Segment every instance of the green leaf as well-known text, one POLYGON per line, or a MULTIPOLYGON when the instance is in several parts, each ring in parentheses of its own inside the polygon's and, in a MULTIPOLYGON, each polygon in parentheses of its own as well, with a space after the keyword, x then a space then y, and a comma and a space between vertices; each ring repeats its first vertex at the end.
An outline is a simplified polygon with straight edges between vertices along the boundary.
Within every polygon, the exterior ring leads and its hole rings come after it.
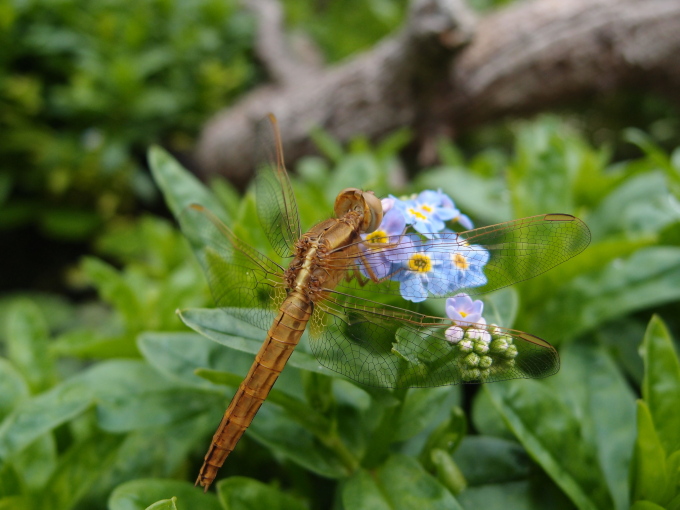
POLYGON ((93 404, 92 394, 80 381, 63 383, 40 395, 24 402, 13 411, 0 425, 0 459, 9 457, 19 452, 45 433, 80 414, 93 404))
MULTIPOLYGON (((246 374, 253 362, 253 356, 249 353, 235 352, 203 336, 193 333, 144 333, 138 337, 138 348, 150 365, 169 378, 189 386, 211 389, 215 389, 215 385, 206 382, 206 377, 197 375, 197 370, 212 370, 218 367, 223 371, 239 374, 246 374)), ((220 381, 216 384, 225 384, 220 381)))
POLYGON ((547 382, 571 408, 573 413, 578 419, 587 442, 593 446, 616 509, 624 510, 629 507, 629 488, 628 483, 630 459, 635 438, 635 396, 608 353, 602 348, 589 341, 581 341, 568 344, 561 350, 562 364, 562 371, 547 382))
POLYGON ((264 483, 246 477, 234 476, 219 482, 217 486, 218 498, 223 508, 231 510, 253 510, 263 508, 274 510, 305 510, 307 506, 292 496, 264 483))
POLYGON ((126 360, 117 360, 100 363, 43 393, 23 402, 0 425, 0 459, 5 458, 17 453, 47 432, 84 412, 96 401, 102 403, 123 398, 133 399, 140 394, 171 389, 173 385, 154 371, 149 369, 148 365, 140 361, 126 360))
POLYGON ((669 510, 664 507, 650 501, 636 501, 630 508, 630 510, 669 510))
MULTIPOLYGON (((184 323, 195 331, 214 341, 239 351, 256 354, 265 338, 266 333, 229 315, 220 309, 187 309, 179 312, 180 317, 184 323)), ((337 374, 319 365, 318 361, 311 355, 296 349, 287 363, 293 367, 318 373, 329 376, 336 376, 337 374)))
POLYGON ((517 442, 490 436, 465 436, 459 447, 454 453, 453 457, 471 487, 488 484, 497 484, 521 480, 526 478, 530 475, 531 462, 523 448, 517 442))
POLYGON ((150 505, 162 499, 170 497, 176 497, 178 509, 223 510, 217 499, 213 494, 206 494, 189 483, 178 481, 147 478, 135 480, 122 484, 113 491, 108 501, 108 510, 144 510, 150 505))
POLYGON ((213 176, 209 183, 212 191, 219 200, 221 205, 225 208, 229 218, 233 218, 237 216, 241 195, 235 186, 228 180, 222 176, 213 176))
POLYGON ((61 238, 74 241, 78 241, 83 240, 92 234, 102 224, 102 219, 96 211, 90 210, 72 208, 62 205, 60 208, 54 208, 48 207, 41 211, 39 218, 41 228, 52 237, 61 238))
POLYGON ((372 477, 366 470, 358 470, 346 483, 342 492, 342 500, 344 507, 359 510, 367 509, 374 510, 390 509, 399 510, 408 510, 418 508, 454 510, 462 510, 462 508, 448 490, 424 470, 420 464, 412 458, 401 455, 392 455, 383 465, 378 468, 372 477))
POLYGON ((310 137, 312 140, 322 153, 325 156, 335 163, 341 161, 344 155, 344 151, 342 145, 326 131, 318 127, 314 127, 310 132, 310 137))
POLYGON ((86 275, 93 283, 97 289, 101 297, 115 308, 121 314, 127 325, 131 330, 135 331, 140 329, 142 324, 142 305, 136 292, 126 280, 123 275, 112 266, 98 259, 91 257, 86 257, 83 262, 82 267, 86 275))
POLYGON ((655 144, 651 136, 636 128, 628 128, 624 131, 623 136, 624 140, 637 146, 644 152, 646 156, 654 162, 654 164, 672 173, 673 169, 670 159, 666 153, 659 146, 655 144))
POLYGON ((186 470, 187 459, 197 452, 197 449, 203 450, 206 446, 206 440, 215 430, 217 420, 211 411, 198 416, 162 427, 142 429, 126 434, 123 442, 117 451, 114 459, 109 462, 107 472, 99 480, 93 492, 97 494, 109 494, 114 487, 131 479, 151 477, 171 477, 186 470))
POLYGON ((592 447, 583 435, 578 419, 557 397, 546 385, 530 380, 522 380, 493 385, 486 385, 483 390, 488 393, 495 407, 505 422, 532 457, 537 461, 555 482, 570 498, 580 510, 612 508, 612 502, 592 447))
POLYGON ((0 460, 0 502, 5 500, 7 498, 22 493, 21 481, 19 475, 10 463, 0 460))
POLYGON ((349 478, 344 485, 342 493, 342 499, 344 508, 351 508, 357 510, 393 510, 393 507, 387 499, 387 495, 383 494, 382 489, 377 482, 367 470, 360 469, 349 478))
POLYGON ((502 419, 499 419, 498 413, 489 393, 485 391, 479 391, 473 400, 472 407, 472 422, 476 430, 482 435, 495 437, 505 439, 509 441, 516 441, 515 437, 513 433, 502 419))
MULTIPOLYGON (((680 248, 658 246, 640 250, 626 260, 612 264, 599 273, 584 275, 572 281, 568 287, 563 287, 554 297, 544 304, 540 315, 536 316, 527 331, 548 331, 563 337, 572 337, 607 321, 644 308, 680 299, 680 248)), ((520 326, 525 329, 525 322, 520 326)))
POLYGON ((648 234, 655 234, 665 227, 677 221, 680 217, 673 203, 672 196, 668 188, 667 177, 660 172, 646 172, 646 173, 626 179, 620 186, 606 196, 599 206, 588 216, 588 224, 591 229, 594 238, 603 238, 616 234, 623 233, 632 238, 648 234))
POLYGON ((517 290, 513 288, 505 288, 490 294, 486 297, 485 302, 484 317, 489 324, 495 324, 507 328, 512 328, 519 308, 519 296, 517 290))
POLYGON ((111 432, 126 432, 140 429, 165 426, 200 414, 209 409, 219 408, 222 404, 223 400, 221 396, 214 393, 199 390, 174 388, 168 390, 128 395, 102 401, 97 406, 98 422, 102 429, 111 432))
POLYGON ((100 477, 107 473, 118 448, 123 440, 122 436, 109 436, 101 434, 97 435, 83 442, 73 445, 61 458, 51 478, 41 490, 41 503, 40 508, 47 510, 51 509, 60 510, 73 507, 75 503, 85 496, 100 477))
MULTIPOLYGON (((586 250, 575 258, 562 264, 536 279, 520 284, 523 308, 537 309, 537 314, 541 315, 546 307, 551 305, 551 299, 564 293, 566 285, 578 285, 579 281, 575 279, 584 275, 595 275, 605 270, 613 263, 618 264, 621 258, 628 258, 640 249, 658 244, 657 240, 653 235, 633 240, 623 239, 608 240, 596 242, 588 246, 586 250)), ((519 324, 527 317, 524 309, 518 320, 519 324)))
POLYGON ((637 409, 637 439, 635 443, 631 468, 631 500, 635 502, 641 500, 648 500, 663 505, 668 503, 673 493, 673 484, 669 476, 666 463, 666 455, 654 425, 650 411, 647 404, 639 399, 637 409))
POLYGON ((658 316, 653 316, 649 324, 643 340, 641 353, 644 360, 645 370, 642 388, 642 394, 651 414, 655 429, 667 455, 680 449, 680 414, 677 409, 680 401, 680 362, 669 332, 664 323, 658 316))
POLYGON ((33 499, 28 497, 20 496, 11 496, 4 498, 0 499, 0 510, 14 510, 18 509, 27 510, 31 510, 35 509, 33 499))
POLYGON ((204 206, 222 218, 227 219, 226 213, 219 203, 208 189, 195 177, 185 169, 163 149, 157 146, 149 148, 148 157, 149 165, 155 181, 161 190, 168 206, 177 219, 189 205, 196 203, 204 206))
POLYGON ((437 388, 413 388, 408 391, 397 420, 393 425, 396 429, 393 441, 404 441, 414 436, 430 426, 437 423, 443 419, 448 411, 456 402, 459 396, 457 389, 445 386, 437 388))
POLYGON ((316 436, 297 423, 297 419, 290 417, 286 411, 265 401, 247 432, 248 435, 278 454, 286 457, 297 464, 312 472, 324 477, 338 479, 347 477, 356 466, 357 460, 351 457, 351 453, 343 451, 339 453, 337 448, 323 444, 316 436))
POLYGON ((32 390, 39 391, 49 386, 54 378, 54 372, 53 361, 48 353, 48 334, 47 325, 40 310, 33 302, 26 300, 19 300, 11 307, 6 320, 7 356, 23 374, 32 390))
POLYGON ((20 372, 14 366, 11 362, 3 358, 0 358, 0 420, 4 419, 15 406, 28 397, 29 393, 28 385, 20 372))
POLYGON ((172 497, 174 498, 162 500, 152 504, 152 505, 148 506, 146 510, 178 510, 176 505, 177 499, 176 497, 172 497))
POLYGON ((440 188, 452 198, 457 206, 464 213, 483 220, 486 224, 494 224, 510 220, 512 216, 510 205, 506 197, 507 189, 505 182, 499 179, 489 179, 474 174, 468 170, 451 167, 444 167, 431 170, 420 175, 414 183, 415 187, 425 189, 436 189, 440 188))
POLYGON ((468 488, 457 497, 461 505, 466 509, 505 510, 573 510, 574 506, 557 487, 541 477, 534 477, 540 479, 514 481, 510 482, 488 484, 468 488))
POLYGON ((57 446, 53 436, 50 432, 41 436, 35 441, 13 458, 12 462, 18 475, 22 480, 25 487, 34 490, 41 490, 45 485, 48 479, 55 470, 57 462, 57 446))
MULTIPOLYGON (((385 172, 382 166, 372 154, 364 152, 346 155, 337 163, 336 167, 332 173, 326 189, 326 197, 329 202, 335 199, 335 197, 340 190, 350 187, 355 186, 359 183, 367 189, 380 193, 380 188, 385 172)), ((325 217, 330 217, 330 211, 326 211, 325 217)))
POLYGON ((136 337, 133 333, 123 334, 119 336, 105 336, 101 331, 85 330, 71 330, 57 337, 50 345, 50 353, 56 357, 63 356, 76 357, 88 359, 124 358, 135 357, 139 354, 132 340, 136 337))
POLYGON ((452 494, 457 495, 466 488, 467 482, 460 469, 452 458, 448 451, 436 448, 430 452, 431 456, 431 461, 435 468, 438 481, 444 485, 452 494))
POLYGON ((421 461, 426 469, 430 469, 428 456, 431 450, 436 449, 444 450, 450 454, 456 451, 467 434, 468 425, 466 416, 464 412, 458 405, 445 407, 449 416, 433 429, 427 438, 425 444, 421 449, 421 461))

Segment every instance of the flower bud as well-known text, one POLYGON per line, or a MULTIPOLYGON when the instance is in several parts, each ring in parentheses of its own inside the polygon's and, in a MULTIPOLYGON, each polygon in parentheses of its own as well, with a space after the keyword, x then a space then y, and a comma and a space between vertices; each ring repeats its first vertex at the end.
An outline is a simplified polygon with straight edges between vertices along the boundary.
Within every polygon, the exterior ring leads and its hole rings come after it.
POLYGON ((503 369, 511 369, 515 367, 515 359, 507 359, 503 361, 502 364, 503 369))
POLYGON ((489 333, 495 338, 497 335, 501 335, 502 334, 502 330, 501 329, 498 325, 494 324, 489 324, 488 329, 489 333))
POLYGON ((479 361, 479 368, 483 369, 487 369, 492 365, 493 361, 491 357, 489 356, 482 356, 479 361))
POLYGON ((486 354, 489 350, 489 344, 485 343, 482 341, 477 341, 473 343, 475 344, 473 349, 475 353, 482 354, 486 354))
POLYGON ((482 377, 482 373, 479 369, 473 368, 471 369, 466 369, 461 372, 462 379, 465 381, 471 381, 478 380, 482 377))
POLYGON ((491 338, 490 334, 486 331, 481 329, 473 328, 469 328, 466 333, 466 337, 473 340, 481 341, 487 343, 491 343, 491 338))
POLYGON ((474 346, 473 342, 471 340, 465 339, 458 344, 459 350, 463 353, 467 353, 472 351, 474 346))
POLYGON ((469 367, 475 367, 479 366, 480 358, 477 354, 473 353, 469 353, 464 359, 465 364, 469 367))
POLYGON ((490 345, 490 352, 500 354, 505 353, 509 346, 505 338, 499 338, 492 341, 490 345))
POLYGON ((508 359, 512 359, 516 357, 518 353, 517 347, 514 345, 510 345, 506 351, 505 350, 504 356, 508 359))
POLYGON ((458 326, 454 326, 447 329, 445 333, 445 337, 446 341, 454 345, 459 343, 463 339, 464 335, 464 330, 458 326))

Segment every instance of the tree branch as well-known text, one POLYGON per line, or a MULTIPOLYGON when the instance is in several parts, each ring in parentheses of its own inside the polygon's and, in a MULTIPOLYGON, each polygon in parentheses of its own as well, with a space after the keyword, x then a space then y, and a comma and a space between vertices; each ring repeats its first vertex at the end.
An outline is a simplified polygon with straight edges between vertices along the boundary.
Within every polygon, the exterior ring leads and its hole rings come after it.
POLYGON ((646 0, 641 8, 640 0, 535 0, 517 3, 484 17, 477 24, 462 0, 414 0, 405 28, 368 51, 336 66, 320 71, 298 73, 294 80, 283 79, 276 85, 261 87, 207 123, 197 146, 197 160, 205 173, 223 173, 238 181, 246 179, 254 162, 254 132, 256 123, 272 110, 279 118, 287 161, 291 161, 314 150, 307 137, 312 126, 322 127, 343 142, 360 132, 373 139, 399 127, 410 126, 423 136, 444 125, 455 132, 507 115, 526 115, 591 94, 632 87, 658 91, 676 100, 680 97, 680 3, 676 0, 646 0))

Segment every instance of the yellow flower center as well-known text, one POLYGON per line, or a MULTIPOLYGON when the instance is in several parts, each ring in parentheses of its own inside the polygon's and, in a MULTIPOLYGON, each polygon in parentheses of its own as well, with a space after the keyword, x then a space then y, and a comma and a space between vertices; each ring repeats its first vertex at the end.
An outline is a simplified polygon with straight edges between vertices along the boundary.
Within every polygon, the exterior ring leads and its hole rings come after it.
POLYGON ((469 314, 463 311, 458 311, 458 312, 461 316, 462 317, 464 318, 469 314))
POLYGON ((426 216, 420 212, 412 208, 408 210, 410 211, 409 212, 417 218, 421 220, 426 220, 427 218, 427 216, 426 216))
POLYGON ((462 270, 466 270, 468 269, 470 265, 467 259, 463 255, 459 253, 455 253, 452 257, 453 264, 459 269, 462 270))
POLYGON ((371 245, 375 245, 384 244, 388 243, 388 238, 387 233, 383 230, 377 230, 367 235, 365 241, 368 245, 372 248, 377 248, 378 246, 370 246, 371 245))
POLYGON ((416 253, 412 255, 408 262, 409 270, 416 272, 430 272, 432 268, 432 265, 430 257, 424 254, 420 253, 416 253))

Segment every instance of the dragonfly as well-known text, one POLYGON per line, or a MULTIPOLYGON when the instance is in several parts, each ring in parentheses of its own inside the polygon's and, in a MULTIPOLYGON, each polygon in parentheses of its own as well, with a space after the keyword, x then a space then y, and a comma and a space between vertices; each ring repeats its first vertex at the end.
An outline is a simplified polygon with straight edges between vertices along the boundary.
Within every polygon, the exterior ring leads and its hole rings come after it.
POLYGON ((198 203, 189 206, 179 221, 203 268, 216 304, 232 317, 263 329, 264 343, 225 412, 214 435, 195 483, 207 490, 262 405, 306 329, 311 350, 322 366, 364 385, 388 388, 422 387, 546 377, 559 370, 559 357, 553 346, 537 336, 479 321, 475 323, 434 316, 397 305, 409 301, 486 293, 536 276, 584 251, 591 239, 587 225, 574 216, 558 213, 544 214, 461 232, 415 232, 379 230, 390 213, 373 192, 352 188, 341 190, 335 201, 334 217, 322 221, 303 234, 291 182, 284 165, 281 137, 276 118, 270 114, 266 123, 270 145, 268 163, 257 168, 254 185, 258 220, 275 253, 288 263, 281 265, 238 238, 216 215, 198 203))

